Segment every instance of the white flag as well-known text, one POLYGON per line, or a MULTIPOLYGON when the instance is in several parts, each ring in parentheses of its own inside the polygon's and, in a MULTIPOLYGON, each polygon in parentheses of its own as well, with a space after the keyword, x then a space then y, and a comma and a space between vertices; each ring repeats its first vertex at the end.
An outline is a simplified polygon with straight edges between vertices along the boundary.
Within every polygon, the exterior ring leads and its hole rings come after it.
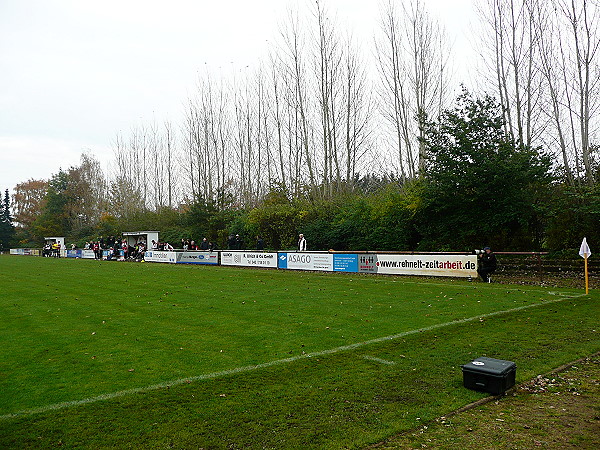
POLYGON ((579 251, 579 255, 584 258, 587 257, 589 257, 591 255, 591 251, 589 246, 585 237, 584 237, 579 251))

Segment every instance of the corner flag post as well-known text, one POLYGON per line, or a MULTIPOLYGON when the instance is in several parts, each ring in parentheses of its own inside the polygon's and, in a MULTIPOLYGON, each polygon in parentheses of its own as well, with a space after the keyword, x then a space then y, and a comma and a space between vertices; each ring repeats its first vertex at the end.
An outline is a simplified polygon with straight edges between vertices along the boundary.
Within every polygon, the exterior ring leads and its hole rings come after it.
POLYGON ((586 252, 585 254, 584 261, 585 279, 586 295, 589 294, 589 287, 588 268, 588 256, 586 252))
POLYGON ((586 291, 586 295, 589 294, 589 289, 588 266, 588 258, 591 254, 591 251, 589 246, 585 237, 584 238, 580 248, 579 255, 584 258, 585 281, 586 291))

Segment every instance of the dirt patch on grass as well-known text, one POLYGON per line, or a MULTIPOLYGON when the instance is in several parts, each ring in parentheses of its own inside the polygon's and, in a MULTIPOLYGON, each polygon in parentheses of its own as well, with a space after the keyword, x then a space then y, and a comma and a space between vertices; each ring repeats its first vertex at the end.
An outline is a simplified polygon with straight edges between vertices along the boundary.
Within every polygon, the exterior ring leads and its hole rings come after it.
POLYGON ((526 449, 541 448, 552 449, 565 448, 600 449, 600 353, 572 364, 550 375, 540 376, 518 386, 507 395, 423 425, 419 429, 404 433, 374 446, 379 449, 457 448, 470 449, 526 449))

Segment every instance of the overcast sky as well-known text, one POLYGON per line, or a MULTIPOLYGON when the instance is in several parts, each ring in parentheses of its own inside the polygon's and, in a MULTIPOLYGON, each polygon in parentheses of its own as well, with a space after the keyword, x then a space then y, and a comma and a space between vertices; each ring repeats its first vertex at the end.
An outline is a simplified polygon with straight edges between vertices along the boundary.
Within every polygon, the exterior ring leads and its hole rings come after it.
MULTIPOLYGON (((226 1, 184 0, 105 0, 101 2, 86 0, 0 0, 0 190, 11 189, 18 183, 32 179, 47 179, 61 168, 78 165, 81 152, 88 151, 101 161, 105 170, 112 156, 111 143, 121 130, 125 136, 133 126, 155 120, 160 123, 166 119, 179 123, 185 100, 194 91, 197 74, 206 67, 233 69, 253 65, 267 54, 269 43, 277 39, 278 30, 290 6, 308 9, 310 0, 232 0, 226 1)), ((428 10, 444 24, 454 44, 456 59, 453 64, 461 70, 468 66, 470 55, 469 35, 474 14, 473 0, 424 0, 428 10)), ((365 43, 364 48, 371 52, 372 37, 378 26, 380 0, 320 0, 336 15, 338 23, 351 29, 365 43)))

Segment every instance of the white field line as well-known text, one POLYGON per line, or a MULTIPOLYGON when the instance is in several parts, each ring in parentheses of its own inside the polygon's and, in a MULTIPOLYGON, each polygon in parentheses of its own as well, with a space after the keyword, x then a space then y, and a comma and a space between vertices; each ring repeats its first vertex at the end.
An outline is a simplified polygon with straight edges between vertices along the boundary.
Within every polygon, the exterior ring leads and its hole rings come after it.
POLYGON ((385 365, 394 365, 397 364, 393 361, 386 360, 369 355, 363 355, 362 357, 363 359, 379 363, 385 365))
POLYGON ((403 332, 321 351, 299 355, 293 357, 275 360, 255 365, 244 366, 236 368, 169 381, 144 387, 134 388, 77 400, 52 404, 0 416, 0 420, 5 420, 17 417, 36 414, 94 403, 101 401, 162 389, 194 382, 219 378, 290 363, 300 360, 334 354, 355 349, 374 344, 390 341, 411 335, 434 330, 454 325, 466 323, 536 307, 561 302, 565 300, 586 296, 586 293, 570 296, 563 296, 559 298, 541 303, 536 303, 457 320, 403 332))

